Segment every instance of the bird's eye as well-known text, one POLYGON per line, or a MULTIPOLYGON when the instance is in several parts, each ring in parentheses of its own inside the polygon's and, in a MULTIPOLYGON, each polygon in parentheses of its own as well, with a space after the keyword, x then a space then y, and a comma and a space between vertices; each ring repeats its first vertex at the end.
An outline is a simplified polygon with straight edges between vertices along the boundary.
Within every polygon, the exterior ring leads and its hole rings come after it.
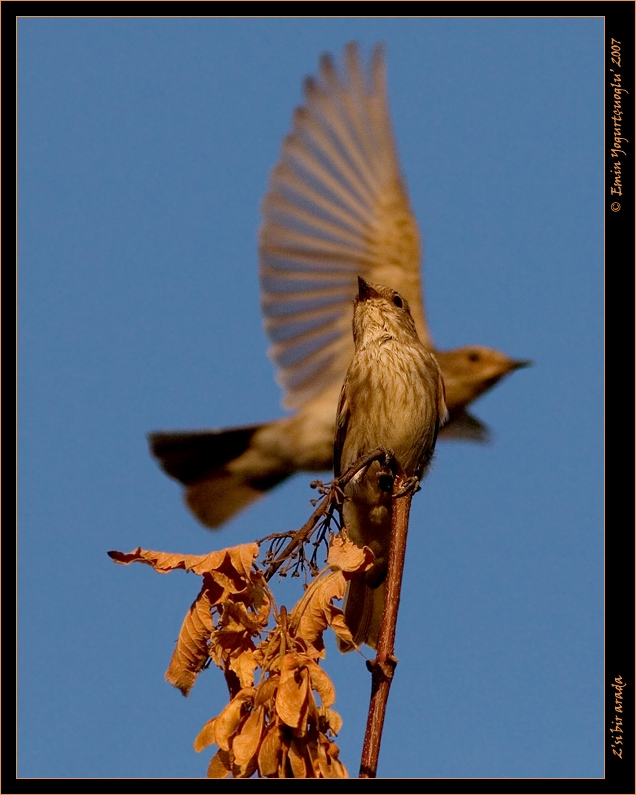
POLYGON ((394 295, 393 300, 394 304, 398 307, 401 308, 403 307, 403 303, 402 298, 398 295, 394 295))
POLYGON ((472 362, 476 362, 480 360, 480 354, 477 352, 472 351, 468 356, 468 359, 472 362))

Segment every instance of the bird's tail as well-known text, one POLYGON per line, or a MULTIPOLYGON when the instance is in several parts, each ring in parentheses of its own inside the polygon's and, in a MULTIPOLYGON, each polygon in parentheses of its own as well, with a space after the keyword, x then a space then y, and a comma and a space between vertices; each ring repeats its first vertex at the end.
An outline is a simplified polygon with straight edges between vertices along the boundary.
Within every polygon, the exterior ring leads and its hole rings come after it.
POLYGON ((254 461, 255 452, 250 449, 255 436, 267 424, 260 424, 235 428, 194 432, 156 432, 148 434, 150 450, 166 474, 182 483, 185 487, 184 499, 191 510, 200 521, 209 528, 217 528, 238 512, 260 497, 267 491, 290 475, 290 471, 278 466, 276 461, 254 461))
MULTIPOLYGON (((364 643, 376 650, 380 630, 384 606, 385 592, 385 580, 373 589, 366 584, 364 574, 352 578, 348 585, 344 608, 345 622, 352 634, 354 643, 358 646, 364 643)), ((338 647, 341 652, 348 652, 354 648, 338 640, 338 647)))

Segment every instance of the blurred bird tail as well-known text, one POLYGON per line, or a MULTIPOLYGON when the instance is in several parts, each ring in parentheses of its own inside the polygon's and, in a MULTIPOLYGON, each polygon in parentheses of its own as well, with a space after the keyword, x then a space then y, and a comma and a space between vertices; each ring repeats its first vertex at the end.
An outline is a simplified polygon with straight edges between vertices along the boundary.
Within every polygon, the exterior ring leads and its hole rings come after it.
MULTIPOLYGON (((376 650, 380 630, 384 606, 385 588, 384 581, 374 588, 369 587, 365 581, 364 575, 354 577, 348 585, 344 608, 345 622, 353 636, 354 643, 358 646, 364 643, 376 650)), ((338 640, 338 650, 344 653, 353 650, 353 647, 338 640)))
POLYGON ((276 461, 272 461, 271 465, 254 467, 249 459, 250 447, 255 434, 266 426, 262 424, 213 431, 185 432, 157 432, 148 434, 150 450, 166 474, 182 483, 185 487, 184 499, 197 518, 207 527, 217 528, 292 473, 276 466, 276 461))

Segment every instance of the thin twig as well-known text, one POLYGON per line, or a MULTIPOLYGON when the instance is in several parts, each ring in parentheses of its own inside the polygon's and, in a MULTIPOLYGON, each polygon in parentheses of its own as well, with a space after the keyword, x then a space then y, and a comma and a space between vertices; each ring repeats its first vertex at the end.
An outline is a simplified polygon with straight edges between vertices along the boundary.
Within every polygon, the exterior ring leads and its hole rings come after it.
POLYGON ((394 480, 392 506, 392 524, 390 548, 386 581, 385 602, 378 642, 376 658, 366 664, 372 675, 372 689, 360 769, 360 778, 376 778, 377 768, 384 721, 389 692, 397 661, 394 654, 396 628, 405 556, 410 506, 417 484, 406 480, 398 475, 394 480))
MULTIPOLYGON (((341 502, 343 489, 356 474, 367 467, 375 460, 390 460, 393 456, 392 451, 381 448, 377 448, 370 453, 359 458, 343 475, 336 479, 327 487, 325 496, 320 502, 306 523, 292 535, 289 542, 280 554, 268 565, 264 575, 267 582, 278 570, 296 551, 300 547, 309 540, 316 526, 324 515, 330 521, 335 506, 341 502)), ((286 534, 276 534, 263 539, 280 538, 286 534)))

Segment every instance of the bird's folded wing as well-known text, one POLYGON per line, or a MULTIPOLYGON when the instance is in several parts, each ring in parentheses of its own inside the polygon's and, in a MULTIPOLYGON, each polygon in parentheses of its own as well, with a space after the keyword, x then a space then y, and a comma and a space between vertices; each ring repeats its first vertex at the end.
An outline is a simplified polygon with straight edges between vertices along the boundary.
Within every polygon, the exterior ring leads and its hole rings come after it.
POLYGON ((356 43, 346 45, 342 75, 337 71, 330 56, 322 55, 318 77, 305 80, 305 104, 294 113, 291 133, 283 141, 280 160, 271 173, 269 187, 262 206, 263 221, 259 238, 261 297, 265 328, 272 344, 269 353, 277 368, 277 380, 284 390, 284 407, 297 408, 336 382, 342 382, 353 353, 351 322, 357 276, 395 288, 408 300, 423 344, 433 347, 425 324, 420 285, 420 243, 417 223, 411 211, 405 184, 401 177, 388 108, 384 52, 379 45, 374 49, 369 74, 364 73, 356 43))

